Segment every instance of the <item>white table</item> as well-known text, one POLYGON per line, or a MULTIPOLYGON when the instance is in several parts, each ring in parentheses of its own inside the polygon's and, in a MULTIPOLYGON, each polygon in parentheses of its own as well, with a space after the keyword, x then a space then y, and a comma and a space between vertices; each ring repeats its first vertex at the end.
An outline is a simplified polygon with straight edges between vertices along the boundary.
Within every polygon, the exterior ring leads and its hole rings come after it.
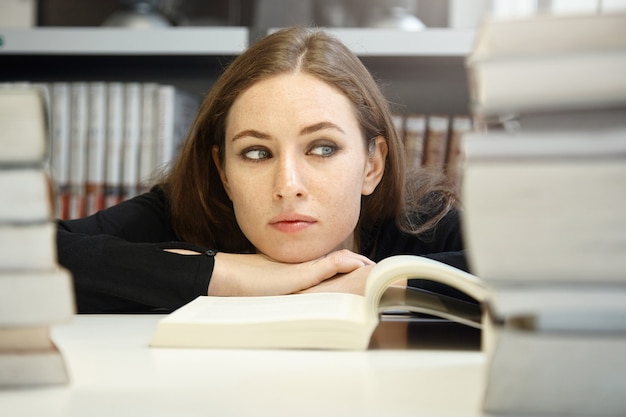
POLYGON ((375 349, 362 352, 328 351, 226 350, 194 349, 158 349, 147 347, 160 315, 89 315, 75 317, 71 324, 54 327, 53 336, 66 359, 71 377, 70 385, 16 390, 0 390, 0 414, 7 417, 30 416, 148 417, 227 416, 417 416, 456 417, 481 415, 483 384, 484 355, 476 350, 375 349))

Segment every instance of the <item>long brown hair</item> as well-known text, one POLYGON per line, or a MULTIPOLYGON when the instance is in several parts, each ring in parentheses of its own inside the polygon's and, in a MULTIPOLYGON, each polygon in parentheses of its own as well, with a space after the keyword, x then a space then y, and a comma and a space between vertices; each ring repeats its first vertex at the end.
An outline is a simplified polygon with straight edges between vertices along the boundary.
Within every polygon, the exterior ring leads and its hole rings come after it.
POLYGON ((180 239, 226 252, 249 252, 254 250, 252 244, 245 238, 236 221, 232 204, 225 191, 212 156, 212 149, 216 144, 222 154, 224 147, 226 122, 229 110, 238 96, 256 82, 281 74, 298 71, 312 75, 338 89, 353 103, 362 131, 365 145, 369 148, 371 141, 380 136, 386 139, 388 148, 384 176, 373 194, 363 197, 361 214, 357 228, 357 237, 384 221, 393 218, 401 229, 415 233, 424 231, 445 214, 450 207, 448 193, 430 193, 434 189, 427 175, 411 187, 406 188, 403 143, 393 125, 388 103, 374 79, 358 58, 342 43, 323 31, 298 27, 281 30, 260 40, 233 61, 205 97, 179 156, 166 179, 164 188, 169 197, 173 227, 180 239), (429 224, 409 220, 419 218, 419 212, 429 212, 429 224), (434 218, 431 208, 434 202, 437 209, 434 218), (420 207, 425 201, 428 207, 420 207), (418 209, 409 208, 406 203, 418 209), (442 197, 432 198, 435 194, 442 197))

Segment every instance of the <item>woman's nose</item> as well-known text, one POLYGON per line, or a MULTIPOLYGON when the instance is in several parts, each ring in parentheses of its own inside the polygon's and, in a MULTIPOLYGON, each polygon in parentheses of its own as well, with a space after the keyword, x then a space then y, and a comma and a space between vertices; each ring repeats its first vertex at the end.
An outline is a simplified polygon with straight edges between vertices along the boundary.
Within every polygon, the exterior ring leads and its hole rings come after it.
POLYGON ((293 158, 288 158, 286 157, 279 160, 276 166, 274 193, 275 198, 280 199, 300 198, 306 195, 306 189, 303 176, 302 169, 298 161, 293 158))

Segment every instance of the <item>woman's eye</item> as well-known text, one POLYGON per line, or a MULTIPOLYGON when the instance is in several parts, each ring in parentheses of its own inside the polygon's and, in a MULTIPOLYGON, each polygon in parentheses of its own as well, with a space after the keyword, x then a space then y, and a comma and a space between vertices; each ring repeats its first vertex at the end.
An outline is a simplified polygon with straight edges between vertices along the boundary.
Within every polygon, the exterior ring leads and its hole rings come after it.
POLYGON ((271 155, 269 151, 262 149, 253 149, 242 152, 242 154, 246 159, 255 160, 261 160, 269 158, 271 155))
POLYGON ((326 157, 331 156, 337 151, 337 147, 334 145, 324 144, 326 145, 320 145, 313 147, 310 153, 317 156, 326 157))

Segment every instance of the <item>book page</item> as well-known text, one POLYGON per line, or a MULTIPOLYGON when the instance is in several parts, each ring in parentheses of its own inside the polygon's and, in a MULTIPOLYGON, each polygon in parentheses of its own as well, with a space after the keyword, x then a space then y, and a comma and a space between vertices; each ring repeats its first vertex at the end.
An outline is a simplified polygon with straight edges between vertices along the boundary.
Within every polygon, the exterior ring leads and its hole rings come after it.
POLYGON ((434 260, 414 255, 397 255, 383 260, 376 265, 368 277, 365 294, 367 299, 369 315, 377 317, 382 295, 392 284, 401 280, 415 278, 428 279, 448 285, 462 291, 479 302, 485 301, 488 291, 484 282, 475 276, 458 269, 434 260))
POLYGON ((171 314, 172 320, 187 321, 198 321, 231 323, 246 322, 265 322, 351 318, 363 315, 364 303, 364 298, 358 295, 334 293, 317 293, 313 294, 297 294, 286 296, 238 297, 199 297, 188 305, 171 314))
POLYGON ((390 287, 384 293, 380 301, 378 308, 379 312, 394 311, 406 311, 425 314, 442 318, 477 328, 481 328, 482 323, 481 318, 481 309, 478 305, 421 289, 409 288, 390 287))

